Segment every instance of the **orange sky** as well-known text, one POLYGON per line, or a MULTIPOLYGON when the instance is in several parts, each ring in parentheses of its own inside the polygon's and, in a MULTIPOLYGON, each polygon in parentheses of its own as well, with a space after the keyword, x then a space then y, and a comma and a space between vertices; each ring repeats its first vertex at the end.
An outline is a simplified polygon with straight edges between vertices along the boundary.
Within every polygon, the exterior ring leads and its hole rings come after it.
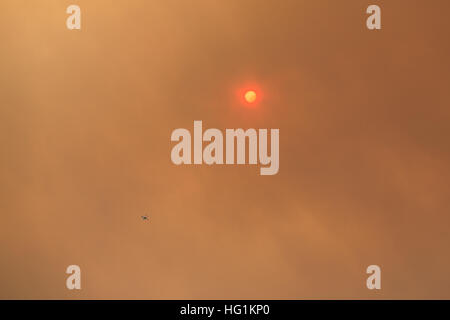
POLYGON ((450 69, 448 1, 275 0, 113 1, 1 0, 0 5, 0 215, 0 298, 208 299, 213 298, 295 299, 318 298, 450 299, 449 164, 450 69), (202 120, 204 128, 280 128, 280 172, 272 176, 259 176, 259 166, 176 166, 170 161, 171 132, 178 127, 193 130, 193 120, 202 120), (257 108, 243 108, 235 92, 253 83, 265 94, 257 108), (382 7, 382 31, 369 31, 365 26, 365 9, 374 2, 382 7), (82 31, 68 31, 65 25, 67 5, 77 3, 82 9, 82 31), (74 263, 82 269, 82 291, 67 291, 65 268, 74 263), (382 267, 382 291, 367 290, 365 268, 373 263, 382 267), (147 213, 149 222, 139 218, 147 213))

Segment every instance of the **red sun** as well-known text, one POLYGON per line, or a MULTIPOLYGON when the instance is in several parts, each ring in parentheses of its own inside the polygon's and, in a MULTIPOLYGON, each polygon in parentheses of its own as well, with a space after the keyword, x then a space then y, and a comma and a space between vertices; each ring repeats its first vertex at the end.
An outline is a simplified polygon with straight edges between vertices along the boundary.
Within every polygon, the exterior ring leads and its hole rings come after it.
POLYGON ((245 92, 244 97, 245 101, 250 104, 255 103, 258 97, 255 91, 251 90, 249 90, 245 92))
POLYGON ((237 95, 238 99, 242 104, 244 106, 251 108, 257 107, 260 103, 263 97, 262 92, 259 88, 259 86, 253 84, 253 85, 242 86, 241 88, 237 90, 237 95))

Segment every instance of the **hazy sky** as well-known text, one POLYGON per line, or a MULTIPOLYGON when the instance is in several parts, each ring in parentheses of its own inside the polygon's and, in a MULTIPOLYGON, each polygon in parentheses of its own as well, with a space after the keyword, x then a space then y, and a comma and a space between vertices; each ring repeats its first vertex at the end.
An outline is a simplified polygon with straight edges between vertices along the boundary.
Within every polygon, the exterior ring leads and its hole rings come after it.
POLYGON ((450 298, 450 189, 450 93, 449 0, 344 1, 326 0, 198 0, 130 1, 82 0, 1 0, 0 9, 0 298, 139 298, 152 299, 241 298, 290 299, 321 298, 450 298), (178 127, 193 130, 193 120, 202 120, 204 128, 280 128, 280 172, 273 176, 259 176, 259 166, 176 166, 170 161, 171 132, 178 127), (265 95, 257 108, 244 108, 234 93, 249 84, 257 85, 265 95), (382 31, 368 31, 365 24, 367 5, 375 3, 382 7, 382 31), (373 263, 382 267, 382 291, 376 292, 366 289, 366 268, 373 263), (74 263, 82 267, 82 291, 66 290, 66 267, 74 263), (66 29, 66 6, 75 3, 82 8, 82 30, 66 29), (149 222, 139 218, 147 213, 149 222))

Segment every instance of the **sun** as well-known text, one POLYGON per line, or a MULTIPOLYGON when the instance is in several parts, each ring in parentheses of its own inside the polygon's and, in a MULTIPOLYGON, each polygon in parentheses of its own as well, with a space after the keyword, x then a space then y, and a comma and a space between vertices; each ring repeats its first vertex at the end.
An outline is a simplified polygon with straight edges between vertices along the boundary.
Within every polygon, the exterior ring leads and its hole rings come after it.
POLYGON ((247 103, 254 103, 256 101, 257 97, 256 92, 252 90, 248 90, 250 91, 246 91, 244 95, 244 98, 247 103))

